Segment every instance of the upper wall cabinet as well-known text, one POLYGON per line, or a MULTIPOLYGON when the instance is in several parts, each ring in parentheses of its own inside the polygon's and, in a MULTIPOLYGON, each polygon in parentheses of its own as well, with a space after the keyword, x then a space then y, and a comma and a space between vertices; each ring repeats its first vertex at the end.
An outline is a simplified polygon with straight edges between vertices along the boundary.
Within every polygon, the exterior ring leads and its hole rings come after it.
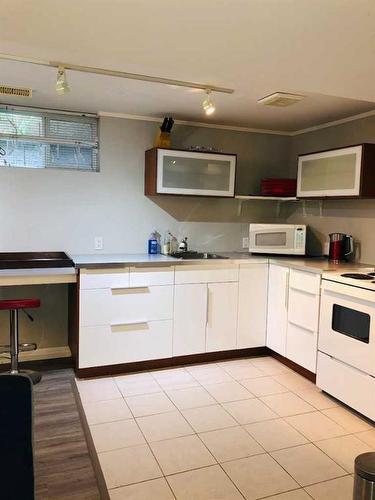
POLYGON ((230 197, 234 197, 236 163, 236 154, 230 154, 198 152, 194 151, 153 148, 145 152, 145 195, 151 196, 161 194, 230 197))
POLYGON ((346 147, 339 149, 308 154, 299 156, 298 163, 297 197, 302 198, 325 198, 330 197, 337 198, 346 197, 350 198, 371 197, 375 197, 375 144, 364 144, 355 146, 346 147))

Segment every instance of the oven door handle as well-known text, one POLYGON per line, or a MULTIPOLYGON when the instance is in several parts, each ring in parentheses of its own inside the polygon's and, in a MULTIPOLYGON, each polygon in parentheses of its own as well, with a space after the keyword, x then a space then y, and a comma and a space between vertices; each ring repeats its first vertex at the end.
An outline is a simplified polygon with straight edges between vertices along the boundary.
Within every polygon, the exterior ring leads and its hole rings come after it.
POLYGON ((322 295, 322 300, 325 295, 340 297, 347 299, 349 297, 355 302, 360 302, 369 304, 373 307, 375 307, 375 300, 374 291, 369 289, 353 286, 327 280, 323 280, 324 282, 321 287, 322 295))

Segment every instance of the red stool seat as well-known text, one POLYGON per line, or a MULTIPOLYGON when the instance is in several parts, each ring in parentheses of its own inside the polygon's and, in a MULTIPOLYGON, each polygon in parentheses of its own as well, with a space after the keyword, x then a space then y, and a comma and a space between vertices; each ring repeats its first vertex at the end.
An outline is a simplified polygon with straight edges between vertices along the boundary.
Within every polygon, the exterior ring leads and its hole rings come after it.
POLYGON ((10 310, 25 309, 36 308, 40 307, 40 300, 38 299, 15 299, 13 300, 0 300, 0 310, 10 310))

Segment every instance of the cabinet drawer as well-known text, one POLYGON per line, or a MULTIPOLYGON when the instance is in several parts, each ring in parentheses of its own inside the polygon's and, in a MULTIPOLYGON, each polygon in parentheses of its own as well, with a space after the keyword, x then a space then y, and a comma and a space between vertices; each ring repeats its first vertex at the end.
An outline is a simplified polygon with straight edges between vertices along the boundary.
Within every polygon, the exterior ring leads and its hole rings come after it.
POLYGON ((158 267, 130 267, 129 282, 130 286, 146 286, 165 285, 169 285, 174 283, 174 267, 172 266, 158 267))
POLYGON ((313 295, 308 292, 290 288, 289 292, 288 321, 298 326, 300 326, 311 331, 318 331, 319 311, 319 295, 313 295))
POLYGON ((319 294, 320 284, 321 277, 320 274, 297 270, 291 269, 290 272, 290 276, 289 283, 290 287, 299 290, 309 293, 314 294, 319 294))
POLYGON ((187 265, 181 264, 175 268, 175 284, 204 283, 234 282, 238 281, 239 271, 239 266, 234 264, 230 265, 223 264, 221 265, 200 264, 195 265, 187 265))
POLYGON ((85 269, 80 271, 80 289, 83 290, 87 289, 104 288, 110 288, 114 286, 118 286, 129 287, 129 267, 124 268, 114 269, 109 269, 104 272, 101 268, 100 270, 94 269, 85 269))
POLYGON ((122 288, 82 290, 80 296, 80 325, 84 326, 107 325, 105 324, 113 325, 143 321, 172 319, 173 313, 173 285, 166 286, 122 288))
POLYGON ((375 400, 373 396, 375 393, 375 379, 372 377, 356 369, 318 351, 317 378, 317 386, 364 415, 375 421, 375 400))
POLYGON ((290 323, 288 325, 287 334, 286 357, 291 360, 312 372, 316 373, 317 342, 317 332, 309 330, 290 323))
POLYGON ((172 320, 154 321, 113 327, 106 325, 80 328, 79 368, 84 368, 126 363, 147 360, 168 358, 172 356, 172 320))

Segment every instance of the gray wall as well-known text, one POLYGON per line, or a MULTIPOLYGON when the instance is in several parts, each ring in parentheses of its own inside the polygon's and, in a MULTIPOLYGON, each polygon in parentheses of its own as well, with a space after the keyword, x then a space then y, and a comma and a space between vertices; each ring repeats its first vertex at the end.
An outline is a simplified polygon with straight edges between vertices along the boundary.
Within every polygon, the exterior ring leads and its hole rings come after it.
MULTIPOLYGON (((103 117, 101 121, 101 169, 100 173, 69 171, 18 169, 0 168, 0 251, 25 250, 65 250, 71 253, 94 253, 94 236, 104 237, 104 253, 123 252, 138 253, 146 251, 146 242, 151 231, 156 227, 162 234, 169 229, 179 237, 188 235, 192 247, 215 250, 241 250, 241 235, 246 233, 246 224, 252 220, 273 220, 274 213, 261 203, 244 204, 241 217, 238 216, 238 201, 229 199, 198 199, 182 197, 158 197, 151 200, 143 195, 144 151, 152 146, 158 123, 103 117)), ((184 126, 176 126, 173 135, 173 147, 186 147, 191 145, 212 146, 225 151, 238 153, 237 190, 243 194, 259 188, 260 179, 266 170, 270 175, 283 175, 288 169, 289 137, 184 126)))
MULTIPOLYGON (((375 200, 325 200, 322 204, 322 215, 320 211, 318 202, 306 202, 306 216, 304 217, 301 203, 289 206, 284 213, 289 223, 304 223, 308 225, 310 230, 309 241, 309 249, 313 252, 320 252, 329 232, 342 232, 352 234, 357 242, 356 260, 366 263, 375 263, 375 200)), ((375 143, 375 116, 338 125, 295 136, 291 139, 290 160, 290 175, 295 177, 297 169, 297 158, 299 154, 356 144, 366 142, 375 143)))

